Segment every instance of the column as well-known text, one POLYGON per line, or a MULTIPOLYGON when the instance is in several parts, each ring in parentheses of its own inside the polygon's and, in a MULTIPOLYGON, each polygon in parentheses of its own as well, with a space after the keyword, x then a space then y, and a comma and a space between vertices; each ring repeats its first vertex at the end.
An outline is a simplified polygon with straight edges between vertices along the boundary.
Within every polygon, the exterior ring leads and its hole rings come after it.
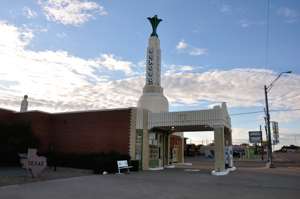
POLYGON ((181 163, 184 163, 184 146, 185 148, 184 143, 184 135, 181 139, 181 163))
POLYGON ((234 166, 233 158, 233 154, 232 139, 232 131, 231 129, 227 129, 228 133, 228 143, 230 156, 229 157, 229 167, 231 171, 235 170, 236 168, 234 166))
POLYGON ((168 133, 164 133, 163 138, 164 136, 164 153, 163 162, 164 166, 167 166, 168 164, 168 133))
POLYGON ((148 123, 148 111, 144 110, 143 111, 143 135, 142 156, 142 164, 143 170, 148 170, 149 168, 149 140, 148 123))
POLYGON ((214 132, 215 148, 214 152, 215 160, 215 165, 214 163, 215 170, 213 171, 218 172, 224 172, 225 170, 225 165, 224 152, 225 147, 224 138, 224 128, 223 126, 219 126, 214 128, 214 132))
POLYGON ((167 146, 166 144, 167 148, 166 152, 167 158, 166 156, 167 164, 165 165, 169 165, 170 163, 170 141, 171 133, 168 133, 167 136, 166 140, 167 142, 167 146))
POLYGON ((143 150, 142 148, 143 157, 142 162, 143 160, 142 164, 143 166, 143 170, 148 170, 149 168, 149 139, 148 130, 145 130, 144 128, 143 133, 143 150))

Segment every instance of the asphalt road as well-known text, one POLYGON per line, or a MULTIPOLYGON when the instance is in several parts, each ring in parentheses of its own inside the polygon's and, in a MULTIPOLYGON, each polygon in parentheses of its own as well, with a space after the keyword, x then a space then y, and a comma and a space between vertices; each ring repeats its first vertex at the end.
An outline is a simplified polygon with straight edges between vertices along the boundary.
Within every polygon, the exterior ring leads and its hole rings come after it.
POLYGON ((253 199, 257 199, 261 198, 266 199, 278 199, 297 198, 300 194, 300 168, 281 168, 269 169, 259 168, 243 169, 243 168, 224 176, 214 176, 210 175, 208 170, 200 170, 200 172, 188 172, 183 169, 169 169, 162 171, 151 171, 134 173, 119 175, 96 175, 79 177, 39 182, 25 184, 0 187, 0 199, 52 199, 90 199, 92 198, 103 199, 107 198, 116 199, 120 198, 125 199, 148 199, 152 198, 159 199, 161 198, 166 199, 203 198, 208 199, 213 198, 236 199, 234 198, 253 199))

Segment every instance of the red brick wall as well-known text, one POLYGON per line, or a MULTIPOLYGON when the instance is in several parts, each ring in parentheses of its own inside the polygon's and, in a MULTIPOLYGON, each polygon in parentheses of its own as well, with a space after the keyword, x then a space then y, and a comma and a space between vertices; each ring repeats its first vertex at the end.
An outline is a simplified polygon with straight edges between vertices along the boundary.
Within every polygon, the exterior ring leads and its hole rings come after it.
POLYGON ((52 120, 52 138, 54 147, 56 151, 66 153, 97 153, 115 151, 124 154, 129 154, 129 143, 130 121, 130 109, 124 109, 122 110, 92 111, 90 112, 66 113, 53 115, 52 120))
POLYGON ((39 152, 43 153, 48 152, 50 145, 53 145, 55 151, 62 153, 74 153, 78 154, 91 153, 105 153, 115 151, 124 154, 129 154, 130 115, 131 109, 122 109, 80 112, 75 112, 52 114, 37 111, 33 111, 21 113, 12 113, 13 115, 0 109, 0 121, 9 119, 10 117, 12 122, 19 122, 31 124, 34 135, 36 135, 40 142, 39 152))
POLYGON ((175 146, 175 145, 180 146, 182 145, 182 138, 180 136, 172 135, 171 134, 170 141, 170 146, 171 148, 175 146))
POLYGON ((23 123, 30 124, 31 127, 34 135, 38 138, 39 142, 39 152, 44 153, 48 151, 50 142, 51 125, 50 114, 36 111, 34 111, 30 112, 16 113, 15 116, 14 121, 23 123))
POLYGON ((4 109, 0 109, 0 122, 3 123, 7 123, 5 124, 10 123, 11 123, 14 115, 14 112, 9 110, 4 109))

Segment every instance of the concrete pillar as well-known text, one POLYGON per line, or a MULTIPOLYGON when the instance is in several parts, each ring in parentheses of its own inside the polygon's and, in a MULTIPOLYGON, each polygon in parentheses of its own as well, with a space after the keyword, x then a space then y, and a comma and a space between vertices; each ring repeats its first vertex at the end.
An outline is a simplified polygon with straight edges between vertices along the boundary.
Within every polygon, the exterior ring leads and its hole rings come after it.
POLYGON ((171 164, 170 163, 170 141, 171 135, 172 134, 168 133, 167 138, 167 165, 171 164))
POLYGON ((184 163, 184 146, 185 148, 184 143, 184 137, 182 137, 181 144, 181 163, 184 163))
POLYGON ((142 164, 143 170, 148 170, 149 168, 149 140, 148 123, 148 111, 143 110, 143 138, 142 157, 142 164))
POLYGON ((233 153, 232 140, 232 130, 230 129, 226 129, 227 135, 227 139, 229 150, 229 168, 232 172, 233 171, 237 168, 234 167, 233 157, 233 153))
POLYGON ((165 132, 163 138, 164 136, 164 153, 163 162, 164 166, 168 165, 168 134, 166 133, 165 132))
POLYGON ((149 137, 148 130, 145 130, 144 128, 143 133, 143 158, 142 160, 143 170, 148 170, 149 168, 149 137))
POLYGON ((131 110, 130 125, 130 131, 129 148, 129 153, 131 160, 135 160, 136 158, 136 130, 137 110, 136 108, 132 108, 131 110))
POLYGON ((224 138, 224 128, 223 126, 219 126, 214 128, 214 132, 215 148, 214 152, 215 154, 215 162, 214 164, 215 170, 213 171, 218 172, 223 172, 225 171, 225 167, 224 150, 225 145, 224 138))

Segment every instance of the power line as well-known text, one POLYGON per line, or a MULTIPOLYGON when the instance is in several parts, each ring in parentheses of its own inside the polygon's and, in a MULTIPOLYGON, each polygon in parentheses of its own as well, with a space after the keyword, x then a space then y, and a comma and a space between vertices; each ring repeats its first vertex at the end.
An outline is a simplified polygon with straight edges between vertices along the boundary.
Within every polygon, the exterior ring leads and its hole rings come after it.
POLYGON ((271 112, 283 112, 296 111, 300 111, 300 108, 295 108, 297 109, 287 109, 283 110, 285 109, 281 110, 271 110, 271 112))
POLYGON ((252 112, 246 112, 238 113, 230 114, 230 116, 244 115, 252 114, 261 113, 265 111, 254 111, 252 112))
MULTIPOLYGON (((244 112, 238 113, 228 114, 231 116, 245 115, 254 114, 260 113, 264 113, 264 111, 254 111, 250 112, 244 112)), ((300 111, 300 108, 295 108, 297 109, 283 109, 279 110, 281 109, 275 110, 270 110, 270 112, 289 112, 296 111, 300 111)))

